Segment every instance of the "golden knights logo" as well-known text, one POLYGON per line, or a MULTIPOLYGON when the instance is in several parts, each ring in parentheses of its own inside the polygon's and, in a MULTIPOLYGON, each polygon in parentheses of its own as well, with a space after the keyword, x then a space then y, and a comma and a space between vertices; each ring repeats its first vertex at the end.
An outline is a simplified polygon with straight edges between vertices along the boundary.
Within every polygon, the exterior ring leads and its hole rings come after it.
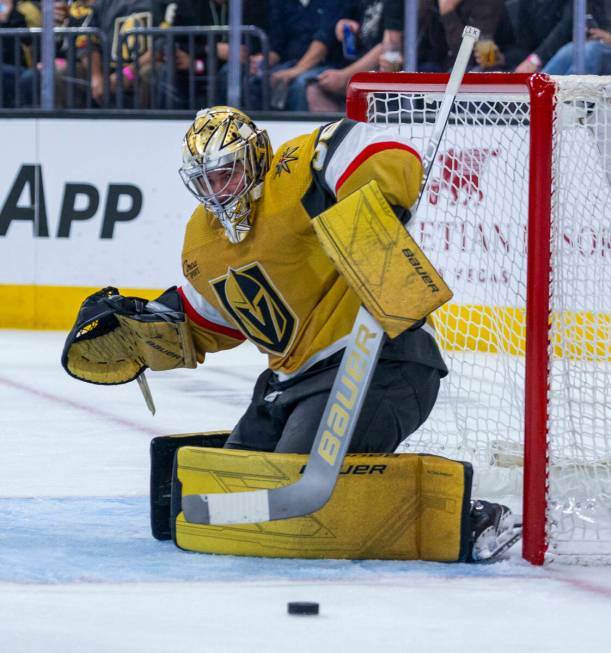
POLYGON ((238 269, 229 268, 227 274, 210 282, 217 296, 222 304, 252 341, 270 352, 281 355, 285 353, 292 341, 297 330, 298 320, 258 263, 253 263, 238 269))
POLYGON ((284 171, 290 174, 291 172, 289 165, 290 163, 299 159, 295 155, 299 148, 298 146, 294 147, 287 147, 284 152, 282 152, 279 159, 275 165, 275 169, 274 178, 280 175, 284 171))

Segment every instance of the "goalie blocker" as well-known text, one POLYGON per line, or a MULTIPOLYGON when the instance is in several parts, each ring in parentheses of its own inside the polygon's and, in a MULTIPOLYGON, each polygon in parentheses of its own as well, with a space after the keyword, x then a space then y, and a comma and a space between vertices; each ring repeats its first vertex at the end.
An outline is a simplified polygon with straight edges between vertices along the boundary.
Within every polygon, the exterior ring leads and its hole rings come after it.
POLYGON ((432 312, 451 299, 452 292, 395 214, 382 193, 377 182, 372 180, 312 220, 315 231, 327 255, 370 313, 381 326, 389 337, 395 338, 407 329, 419 327, 432 312))

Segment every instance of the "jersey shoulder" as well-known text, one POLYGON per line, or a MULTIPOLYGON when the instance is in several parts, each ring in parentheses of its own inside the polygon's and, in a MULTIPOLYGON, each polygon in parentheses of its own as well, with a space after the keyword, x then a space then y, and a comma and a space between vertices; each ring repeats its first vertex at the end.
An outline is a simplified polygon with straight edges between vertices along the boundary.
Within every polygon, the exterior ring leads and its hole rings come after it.
POLYGON ((267 176, 276 184, 285 185, 294 184, 296 179, 309 176, 311 163, 316 141, 317 131, 298 136, 282 144, 276 151, 272 159, 269 171, 267 176))
POLYGON ((371 181, 375 180, 390 203, 409 208, 417 197, 422 175, 422 166, 421 157, 412 142, 393 130, 366 123, 344 119, 336 123, 332 123, 321 130, 315 158, 313 166, 322 185, 339 200, 371 181))
POLYGON ((284 197, 299 197, 311 187, 313 177, 318 179, 323 169, 327 154, 333 152, 356 123, 346 119, 342 119, 324 125, 307 134, 300 135, 282 144, 275 152, 266 179, 267 188, 265 192, 284 197))

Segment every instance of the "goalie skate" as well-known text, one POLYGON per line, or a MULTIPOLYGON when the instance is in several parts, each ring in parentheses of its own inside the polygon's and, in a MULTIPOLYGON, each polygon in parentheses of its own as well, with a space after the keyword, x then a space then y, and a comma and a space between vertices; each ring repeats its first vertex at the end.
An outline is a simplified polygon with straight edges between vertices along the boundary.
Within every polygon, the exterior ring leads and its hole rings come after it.
POLYGON ((521 524, 514 524, 514 516, 509 508, 501 504, 474 499, 471 503, 470 519, 471 523, 472 543, 468 561, 473 562, 487 562, 495 560, 502 553, 507 550, 521 538, 521 524))

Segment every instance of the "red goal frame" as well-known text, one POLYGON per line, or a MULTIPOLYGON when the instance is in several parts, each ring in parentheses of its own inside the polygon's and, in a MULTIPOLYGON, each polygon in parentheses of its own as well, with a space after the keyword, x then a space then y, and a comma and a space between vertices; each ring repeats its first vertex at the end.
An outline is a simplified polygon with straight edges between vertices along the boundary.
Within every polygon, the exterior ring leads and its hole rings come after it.
MULTIPOLYGON (((493 95, 527 94, 530 98, 530 131, 527 263, 525 377, 523 523, 523 557, 533 564, 543 565, 548 543, 546 534, 548 473, 548 418, 550 302, 552 179, 553 128, 556 86, 550 77, 542 74, 529 75, 510 73, 477 73, 465 75, 459 93, 489 94, 493 95)), ((353 77, 348 87, 346 113, 350 119, 367 121, 367 94, 373 92, 444 92, 450 75, 443 73, 360 73, 353 77)))

